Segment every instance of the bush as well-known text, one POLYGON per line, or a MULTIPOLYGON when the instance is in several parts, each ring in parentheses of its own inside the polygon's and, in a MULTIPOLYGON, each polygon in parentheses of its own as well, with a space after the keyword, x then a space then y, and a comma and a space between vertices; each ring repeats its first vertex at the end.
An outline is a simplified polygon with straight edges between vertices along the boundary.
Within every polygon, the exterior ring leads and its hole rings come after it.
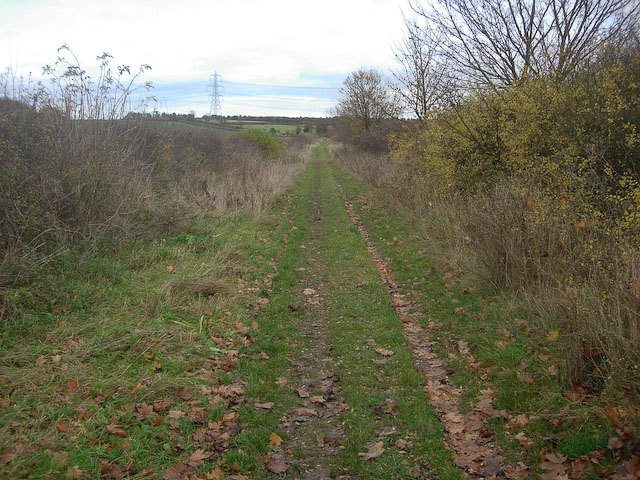
MULTIPOLYGON (((407 203, 448 201, 447 215, 460 221, 458 226, 470 240, 477 273, 501 288, 509 289, 521 298, 535 320, 550 328, 568 328, 573 342, 567 345, 566 376, 573 382, 589 385, 595 391, 629 389, 640 391, 636 370, 640 360, 640 168, 640 46, 633 42, 620 46, 606 45, 591 64, 562 81, 551 77, 529 78, 502 90, 471 91, 437 115, 391 137, 390 156, 404 174, 394 173, 395 190, 407 203), (418 190, 427 196, 416 196, 418 190)), ((433 211, 417 204, 414 208, 432 218, 433 211)))
POLYGON ((272 133, 262 129, 254 128, 245 128, 237 135, 248 140, 258 147, 261 152, 267 157, 275 160, 285 154, 285 145, 281 140, 272 133))

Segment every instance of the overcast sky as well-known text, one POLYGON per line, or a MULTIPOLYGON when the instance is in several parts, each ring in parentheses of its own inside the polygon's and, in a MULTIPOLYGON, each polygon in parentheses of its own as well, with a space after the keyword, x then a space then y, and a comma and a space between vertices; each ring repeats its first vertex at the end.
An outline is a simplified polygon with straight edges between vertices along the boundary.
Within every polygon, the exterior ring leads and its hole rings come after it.
POLYGON ((40 74, 42 65, 55 62, 57 47, 67 43, 87 70, 96 66, 95 57, 105 51, 113 55, 115 63, 133 66, 148 64, 153 68, 143 78, 154 82, 159 111, 187 112, 194 109, 199 116, 209 112, 208 85, 210 75, 217 70, 223 85, 222 114, 282 115, 293 116, 324 115, 334 103, 343 79, 351 71, 363 66, 387 70, 395 65, 391 46, 401 40, 403 29, 403 11, 408 11, 407 0, 326 0, 320 1, 250 0, 0 0, 0 70, 10 67, 22 74, 40 74))

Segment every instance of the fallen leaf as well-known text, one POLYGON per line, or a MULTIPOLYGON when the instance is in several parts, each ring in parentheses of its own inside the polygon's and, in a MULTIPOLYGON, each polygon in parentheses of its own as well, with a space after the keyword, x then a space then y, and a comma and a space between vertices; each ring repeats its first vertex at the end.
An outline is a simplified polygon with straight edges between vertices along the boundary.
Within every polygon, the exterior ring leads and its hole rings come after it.
POLYGON ((624 445, 622 441, 617 437, 611 437, 608 441, 607 447, 611 450, 617 450, 623 448, 624 445))
POLYGON ((381 355, 385 357, 393 356, 395 353, 394 351, 385 349, 383 348, 376 348, 375 351, 381 355))
POLYGON ((17 456, 18 455, 10 453, 7 453, 0 455, 0 465, 6 465, 12 462, 17 456))
POLYGON ((380 457, 384 453, 383 442, 374 442, 371 444, 367 445, 368 449, 367 453, 358 453, 359 456, 363 458, 363 460, 368 460, 380 457))
POLYGON ((65 466, 68 464, 69 458, 68 460, 69 455, 68 452, 58 451, 55 451, 51 452, 54 463, 55 463, 61 466, 65 466))
POLYGON ((72 480, 77 480, 85 478, 87 476, 87 472, 86 472, 82 470, 76 465, 73 467, 68 469, 66 473, 67 478, 71 479, 72 480))
POLYGON ((295 409, 296 413, 300 416, 314 416, 318 415, 316 410, 303 407, 300 407, 295 409))
POLYGON ((279 386, 281 387, 285 386, 288 382, 288 379, 284 377, 281 377, 277 379, 275 383, 279 386))
POLYGON ((314 289, 310 288, 306 288, 303 290, 303 294, 306 295, 315 295, 316 293, 316 291, 314 289))
POLYGON ((120 425, 111 424, 106 427, 109 433, 113 435, 119 436, 123 438, 127 438, 127 433, 123 430, 121 425, 120 425))
POLYGON ((618 428, 622 428, 622 423, 618 412, 614 407, 610 406, 606 406, 605 408, 604 406, 604 412, 610 423, 614 426, 618 428))
POLYGON ((205 474, 205 478, 208 480, 224 480, 226 477, 225 473, 219 468, 216 468, 216 469, 210 472, 205 474))
POLYGON ((398 405, 398 401, 394 399, 386 399, 384 412, 389 414, 393 414, 395 409, 398 405))
POLYGON ((163 480, 184 480, 188 478, 187 475, 189 471, 188 467, 182 462, 178 462, 176 465, 168 469, 163 476, 163 480))
POLYGON ((403 439, 398 439, 395 444, 395 446, 398 450, 403 451, 407 451, 411 448, 411 443, 406 441, 403 439))
POLYGON ((309 398, 310 396, 310 394, 302 387, 298 389, 297 392, 300 398, 309 398))
POLYGON ((321 433, 320 433, 316 435, 316 440, 318 447, 323 447, 329 443, 330 439, 325 435, 321 433))
POLYGON ((265 464, 265 468, 270 472, 278 474, 286 472, 288 470, 289 466, 281 455, 271 455, 267 460, 265 464))
POLYGON ((188 416, 191 422, 195 424, 204 424, 206 420, 207 414, 207 410, 203 407, 194 407, 189 411, 188 416))
POLYGON ((274 402, 258 403, 257 402, 254 404, 255 408, 267 410, 271 409, 274 405, 274 402))
POLYGON ((547 341, 550 342, 554 342, 558 340, 559 336, 559 331, 557 330, 550 330, 547 337, 547 341))
POLYGON ((69 424, 70 425, 68 421, 60 421, 56 423, 56 426, 57 430, 63 433, 64 433, 68 432, 69 428, 69 424))
POLYGON ((35 363, 36 368, 37 367, 40 367, 46 363, 46 358, 43 356, 39 356, 41 357, 38 357, 35 363))
POLYGON ((68 392, 72 393, 77 389, 79 384, 77 379, 70 379, 65 383, 65 387, 68 392))
POLYGON ((167 415, 167 418, 172 419, 178 420, 178 419, 182 418, 187 414, 183 411, 177 410, 170 410, 167 415))
POLYGON ((177 396, 182 400, 184 401, 188 401, 192 399, 194 395, 193 391, 185 389, 184 387, 180 387, 177 392, 177 396))
POLYGON ((188 465, 194 468, 196 468, 205 460, 211 457, 212 453, 211 452, 207 452, 202 449, 197 449, 189 456, 188 465))
POLYGON ((270 434, 269 441, 270 439, 270 444, 273 445, 280 446, 283 441, 282 439, 277 433, 273 432, 270 434))

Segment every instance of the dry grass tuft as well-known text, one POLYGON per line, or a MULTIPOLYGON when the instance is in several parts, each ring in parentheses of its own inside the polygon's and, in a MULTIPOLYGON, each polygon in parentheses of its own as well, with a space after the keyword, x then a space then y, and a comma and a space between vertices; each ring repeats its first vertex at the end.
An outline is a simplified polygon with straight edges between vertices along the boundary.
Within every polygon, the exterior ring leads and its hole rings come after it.
POLYGON ((171 289, 175 291, 179 290, 188 294, 193 295, 218 296, 231 294, 236 289, 226 280, 205 275, 178 280, 172 284, 171 289))

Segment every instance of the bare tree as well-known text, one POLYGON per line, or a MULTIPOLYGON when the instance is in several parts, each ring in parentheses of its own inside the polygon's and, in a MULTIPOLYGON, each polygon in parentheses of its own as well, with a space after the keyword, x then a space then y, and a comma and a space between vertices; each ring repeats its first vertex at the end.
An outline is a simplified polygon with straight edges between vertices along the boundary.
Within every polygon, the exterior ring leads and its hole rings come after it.
POLYGON ((448 60, 457 78, 474 85, 509 86, 529 76, 548 73, 563 78, 570 74, 602 44, 633 22, 640 10, 640 4, 635 0, 432 0, 425 6, 410 0, 410 7, 427 22, 425 27, 439 33, 438 54, 448 60))
POLYGON ((395 89, 406 105, 419 120, 423 120, 429 116, 434 109, 441 101, 447 83, 447 74, 448 68, 446 60, 438 56, 437 46, 439 41, 434 35, 434 31, 422 27, 414 20, 406 19, 405 23, 407 30, 407 35, 403 42, 395 48, 395 55, 402 68, 393 74, 397 81, 395 89))
POLYGON ((349 74, 343 83, 343 87, 340 91, 339 103, 334 112, 337 116, 344 117, 356 122, 364 131, 368 130, 382 119, 396 117, 399 112, 398 103, 392 98, 388 88, 386 87, 383 75, 375 69, 360 69, 349 74))

